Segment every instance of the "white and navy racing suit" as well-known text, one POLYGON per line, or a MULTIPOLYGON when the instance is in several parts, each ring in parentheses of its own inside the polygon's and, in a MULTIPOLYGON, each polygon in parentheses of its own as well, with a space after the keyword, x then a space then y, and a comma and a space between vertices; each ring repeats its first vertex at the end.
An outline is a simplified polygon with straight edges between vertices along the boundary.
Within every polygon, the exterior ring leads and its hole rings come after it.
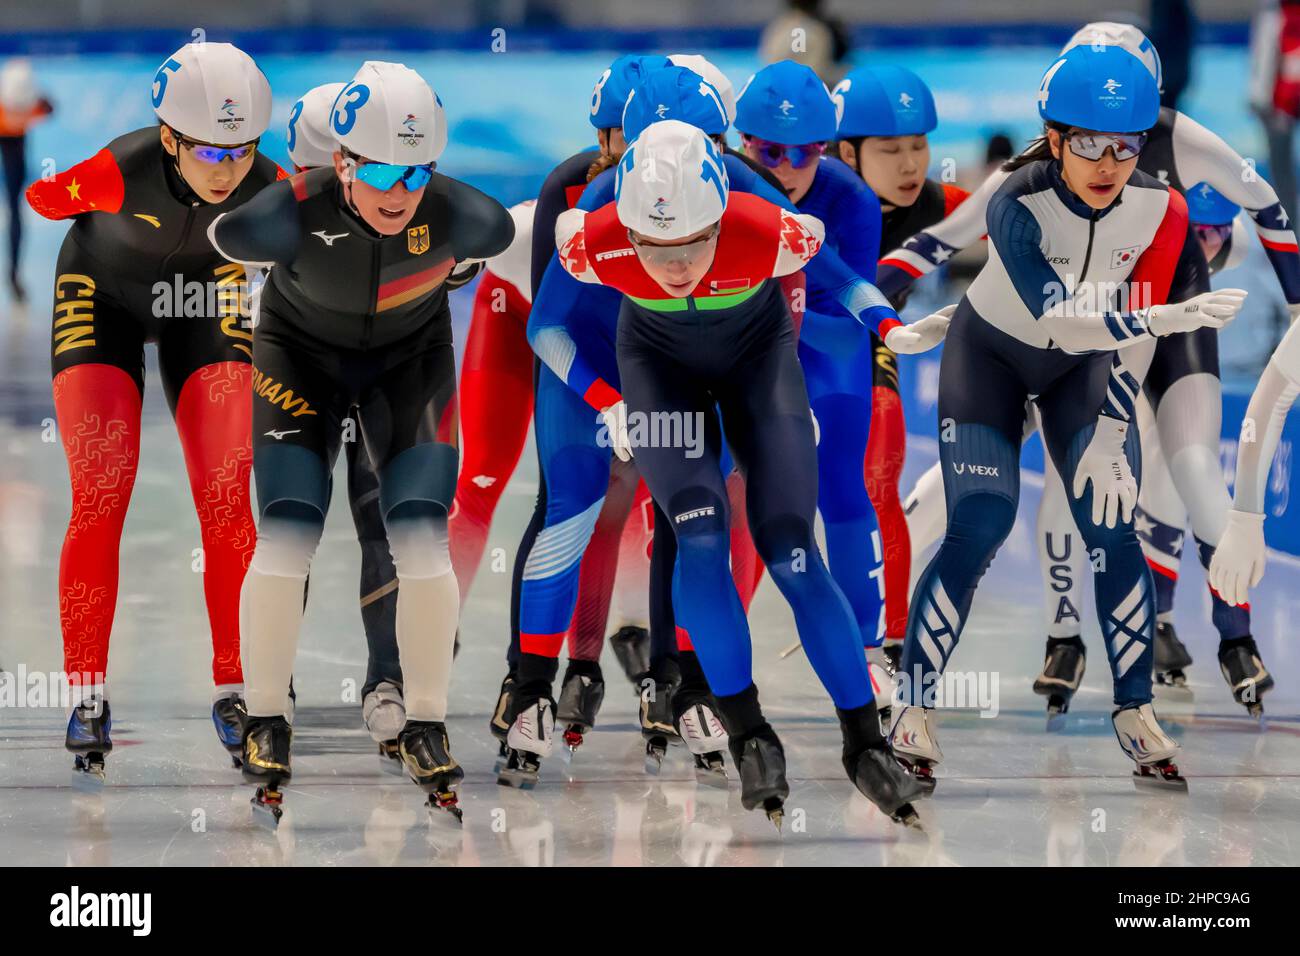
MULTIPOLYGON (((1153 338, 1143 306, 1165 302, 1188 231, 1185 201, 1177 191, 1137 170, 1109 208, 1094 211, 1063 184, 1055 160, 1032 162, 1009 175, 988 203, 989 260, 959 304, 948 331, 939 378, 940 463, 947 504, 947 529, 939 550, 916 584, 903 656, 900 692, 905 703, 920 704, 955 650, 980 578, 1014 523, 1019 492, 1019 455, 1027 400, 1033 399, 1039 411, 1046 450, 1065 479, 1071 508, 1089 553, 1096 556, 1096 603, 1114 679, 1116 706, 1137 706, 1151 699, 1151 647, 1155 618, 1152 580, 1131 521, 1108 528, 1091 522, 1091 486, 1077 499, 1071 490, 1077 466, 1094 433, 1099 414, 1129 421, 1140 382, 1124 361, 1135 350, 1149 350, 1153 338)), ((1140 471, 1135 435, 1130 428, 1126 450, 1135 476, 1140 471)))
MULTIPOLYGON (((1170 620, 1186 525, 1190 522, 1203 567, 1208 568, 1230 506, 1219 463, 1221 400, 1217 332, 1211 328, 1160 338, 1145 383, 1145 395, 1155 415, 1148 428, 1146 409, 1142 409, 1145 473, 1138 524, 1146 557, 1155 575, 1158 616, 1170 620)), ((1175 109, 1163 108, 1138 161, 1138 169, 1182 192, 1204 181, 1250 215, 1293 317, 1300 313, 1300 255, 1292 225, 1273 188, 1255 172, 1253 165, 1210 130, 1175 109)), ((1045 582, 1047 633, 1057 640, 1080 634, 1080 596, 1086 556, 1079 543, 1061 484, 1052 473, 1049 460, 1038 524, 1038 542, 1045 582)), ((946 262, 955 252, 976 242, 985 232, 985 209, 1009 174, 998 171, 948 217, 882 257, 877 284, 887 296, 946 262)), ((938 475, 926 474, 905 503, 915 553, 921 553, 942 531, 938 475)), ((1188 243, 1171 296, 1178 302, 1209 290, 1209 272, 1197 243, 1188 243)), ((1238 639, 1250 634, 1249 609, 1229 605, 1211 590, 1213 620, 1221 640, 1238 639)))

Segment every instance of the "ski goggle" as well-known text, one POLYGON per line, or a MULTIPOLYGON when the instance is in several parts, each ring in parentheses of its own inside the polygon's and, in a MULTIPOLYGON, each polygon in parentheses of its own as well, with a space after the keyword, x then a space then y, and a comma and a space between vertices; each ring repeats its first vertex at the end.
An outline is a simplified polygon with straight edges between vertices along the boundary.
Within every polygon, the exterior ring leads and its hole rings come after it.
POLYGON ((1092 161, 1100 160, 1108 149, 1113 149, 1116 161, 1124 161, 1138 157, 1148 138, 1146 133, 1115 134, 1075 131, 1066 138, 1071 152, 1080 157, 1092 161))
POLYGON ((638 240, 632 230, 628 229, 628 237, 639 257, 646 264, 662 268, 677 265, 688 267, 698 262, 715 247, 720 227, 716 224, 709 234, 691 243, 675 245, 652 245, 638 240))
POLYGON ((824 153, 826 146, 825 142, 797 145, 789 145, 773 142, 756 137, 745 135, 742 140, 747 147, 752 147, 757 154, 757 159, 767 168, 774 169, 780 166, 783 160, 788 160, 793 168, 802 169, 819 159, 824 153))
POLYGON ((178 139, 180 144, 189 149, 198 160, 205 163, 216 165, 228 157, 236 163, 248 158, 257 148, 258 140, 232 147, 223 147, 186 139, 182 137, 178 139))
POLYGON ((436 163, 413 165, 388 164, 373 162, 358 162, 348 159, 353 165, 356 180, 380 191, 388 191, 401 182, 410 193, 423 188, 430 182, 436 163))

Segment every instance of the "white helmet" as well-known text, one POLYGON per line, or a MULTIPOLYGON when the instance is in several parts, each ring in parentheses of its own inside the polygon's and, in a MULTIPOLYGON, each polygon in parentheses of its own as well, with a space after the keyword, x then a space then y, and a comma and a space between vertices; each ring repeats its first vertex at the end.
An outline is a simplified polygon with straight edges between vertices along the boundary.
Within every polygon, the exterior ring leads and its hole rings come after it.
POLYGON ((695 233, 720 220, 727 205, 729 182, 719 149, 709 137, 696 127, 677 120, 665 120, 649 125, 628 148, 618 166, 616 177, 616 210, 621 224, 639 233, 664 239, 680 239, 695 233))
POLYGON ((330 115, 332 106, 340 91, 345 87, 345 83, 333 83, 315 87, 298 100, 291 109, 287 132, 288 153, 293 164, 301 168, 313 168, 332 165, 334 152, 337 148, 337 142, 330 128, 330 115))
POLYGON ((1075 33, 1060 51, 1062 55, 1069 50, 1082 45, 1107 46, 1119 46, 1140 60, 1155 79, 1158 89, 1163 90, 1163 79, 1161 62, 1157 50, 1142 30, 1131 24, 1105 21, 1087 23, 1075 33))
POLYGON ((338 95, 331 109, 330 129, 340 144, 353 154, 375 162, 398 165, 414 165, 435 162, 447 144, 447 125, 441 101, 418 73, 402 64, 367 60, 338 95))
POLYGON ((26 113, 34 108, 37 104, 39 97, 30 60, 25 58, 15 58, 5 62, 0 71, 0 108, 18 114, 26 113))
POLYGON ((267 79, 250 56, 229 43, 204 42, 187 44, 166 60, 157 71, 152 88, 152 101, 158 118, 173 130, 193 140, 224 146, 238 145, 258 139, 269 126, 271 110, 271 90, 267 79))
POLYGON ((736 97, 732 83, 719 69, 703 56, 695 54, 674 54, 667 57, 674 65, 684 67, 695 72, 718 91, 722 100, 728 126, 735 122, 736 110, 736 97))

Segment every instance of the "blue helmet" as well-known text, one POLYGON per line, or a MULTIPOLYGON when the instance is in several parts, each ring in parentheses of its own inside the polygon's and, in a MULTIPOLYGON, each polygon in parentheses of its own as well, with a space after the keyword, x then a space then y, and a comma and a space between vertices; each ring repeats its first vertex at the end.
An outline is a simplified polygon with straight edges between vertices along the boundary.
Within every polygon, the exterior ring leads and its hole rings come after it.
POLYGON ((667 58, 659 55, 625 55, 615 60, 607 70, 603 72, 592 92, 589 122, 597 129, 617 128, 621 125, 624 106, 631 91, 650 71, 671 65, 667 58))
POLYGON ((1189 189, 1186 194, 1189 218, 1192 223, 1200 225, 1225 225, 1231 223, 1240 211, 1240 207, 1227 199, 1206 182, 1201 182, 1189 189))
POLYGON ((742 133, 783 144, 801 144, 834 140, 837 128, 837 109, 824 84, 810 67, 788 60, 766 66, 748 80, 738 99, 734 125, 742 133))
POLYGON ((1039 114, 1044 120, 1079 128, 1112 133, 1145 131, 1154 126, 1159 116, 1160 102, 1156 80, 1143 62, 1119 46, 1077 46, 1062 54, 1044 73, 1038 93, 1039 114))
POLYGON ((901 136, 927 134, 937 127, 937 116, 932 93, 923 80, 910 70, 896 65, 855 68, 837 85, 831 95, 838 113, 838 138, 845 139, 868 136, 901 136))
POLYGON ((726 111, 719 91, 695 72, 684 67, 672 66, 651 71, 628 96, 621 123, 625 139, 631 143, 649 124, 666 119, 676 119, 698 128, 708 135, 724 133, 728 126, 726 111))

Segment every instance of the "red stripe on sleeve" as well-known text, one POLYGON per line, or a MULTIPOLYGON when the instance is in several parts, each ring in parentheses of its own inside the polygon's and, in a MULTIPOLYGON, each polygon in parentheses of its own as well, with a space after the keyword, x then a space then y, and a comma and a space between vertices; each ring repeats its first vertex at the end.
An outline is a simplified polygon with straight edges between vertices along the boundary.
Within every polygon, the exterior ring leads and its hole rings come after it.
POLYGON ((920 278, 921 272, 912 265, 902 260, 893 258, 887 258, 879 261, 879 265, 888 266, 902 270, 914 278, 920 278))
POLYGON ((1142 253, 1134 267, 1129 279, 1130 293, 1129 310, 1167 303, 1174 273, 1185 241, 1198 241, 1188 233, 1188 213, 1185 199, 1176 189, 1168 188, 1169 199, 1165 214, 1148 248, 1142 253))
POLYGON ((1282 243, 1268 240, 1261 235, 1260 238, 1262 243, 1266 248, 1281 252, 1294 253, 1300 252, 1300 247, 1295 242, 1287 243, 1282 243))

